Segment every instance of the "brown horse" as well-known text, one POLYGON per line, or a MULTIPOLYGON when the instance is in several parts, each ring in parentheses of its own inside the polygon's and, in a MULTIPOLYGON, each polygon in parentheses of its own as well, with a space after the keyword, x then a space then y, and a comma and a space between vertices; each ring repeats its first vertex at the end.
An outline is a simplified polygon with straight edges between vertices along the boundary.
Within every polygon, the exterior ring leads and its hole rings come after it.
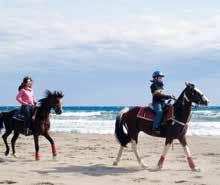
POLYGON ((137 117, 140 107, 134 107, 129 109, 125 109, 121 111, 118 115, 116 119, 115 128, 115 134, 117 139, 121 145, 119 150, 118 155, 113 165, 117 165, 120 160, 124 148, 130 141, 132 144, 132 148, 139 163, 142 167, 146 167, 139 156, 137 151, 138 135, 140 131, 142 131, 149 135, 166 138, 164 149, 162 154, 157 165, 157 170, 162 169, 164 160, 167 153, 174 139, 178 139, 182 145, 184 149, 190 168, 194 171, 198 169, 195 165, 192 158, 185 136, 187 131, 189 121, 191 117, 192 103, 199 105, 208 105, 208 100, 205 95, 195 87, 195 85, 186 82, 186 87, 173 105, 174 109, 174 117, 171 123, 166 124, 161 126, 160 135, 155 135, 152 131, 152 122, 137 117), (125 134, 124 128, 128 131, 125 134))
MULTIPOLYGON (((39 136, 42 135, 50 142, 52 150, 53 157, 57 156, 56 148, 53 140, 50 136, 48 132, 50 128, 50 120, 49 118, 51 109, 55 109, 54 110, 56 114, 61 114, 62 112, 62 100, 63 96, 62 92, 54 91, 53 93, 48 90, 46 92, 46 97, 43 99, 39 100, 40 106, 36 108, 36 113, 35 120, 33 120, 31 126, 32 134, 34 138, 35 148, 35 158, 36 160, 40 160, 39 151, 39 136)), ((15 113, 19 110, 16 109, 8 112, 1 112, 0 115, 0 129, 2 129, 4 124, 5 130, 5 132, 2 137, 4 141, 6 148, 5 155, 7 156, 9 153, 10 148, 9 147, 7 142, 7 138, 14 130, 14 134, 11 141, 13 155, 16 157, 15 153, 15 144, 19 134, 23 134, 24 126, 24 121, 20 121, 14 118, 15 113)))

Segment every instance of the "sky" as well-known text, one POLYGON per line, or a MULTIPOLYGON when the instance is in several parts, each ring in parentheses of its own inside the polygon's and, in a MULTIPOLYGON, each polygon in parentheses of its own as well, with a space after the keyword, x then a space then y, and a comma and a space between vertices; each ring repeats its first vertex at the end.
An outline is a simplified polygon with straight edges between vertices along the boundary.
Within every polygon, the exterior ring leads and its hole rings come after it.
POLYGON ((37 99, 42 98, 46 89, 64 91, 64 105, 75 106, 147 105, 151 101, 150 84, 152 73, 156 70, 161 70, 165 75, 164 81, 166 94, 173 94, 177 97, 185 87, 184 81, 193 82, 210 100, 210 105, 220 105, 220 18, 220 1, 193 1, 156 0, 152 1, 140 0, 135 1, 129 0, 113 0, 109 1, 99 0, 70 0, 1 0, 0 5, 0 76, 1 94, 0 106, 7 105, 19 105, 15 99, 18 87, 25 75, 32 76, 34 83, 34 91, 37 99))

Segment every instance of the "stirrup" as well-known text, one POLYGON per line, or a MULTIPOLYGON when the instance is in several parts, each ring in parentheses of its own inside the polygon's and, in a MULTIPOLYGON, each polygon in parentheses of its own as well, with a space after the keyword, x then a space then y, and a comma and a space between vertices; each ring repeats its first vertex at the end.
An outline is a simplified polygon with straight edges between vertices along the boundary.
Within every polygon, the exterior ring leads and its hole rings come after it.
POLYGON ((159 128, 152 128, 152 132, 157 135, 160 135, 161 132, 160 132, 159 128))
POLYGON ((32 134, 32 132, 29 128, 25 128, 24 131, 25 136, 28 136, 32 134))

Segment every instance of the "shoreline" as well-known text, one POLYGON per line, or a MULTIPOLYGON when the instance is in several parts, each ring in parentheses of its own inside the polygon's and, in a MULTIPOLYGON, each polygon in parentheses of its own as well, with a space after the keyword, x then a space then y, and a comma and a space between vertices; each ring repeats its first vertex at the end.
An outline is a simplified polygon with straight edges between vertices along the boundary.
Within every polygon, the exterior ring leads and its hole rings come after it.
MULTIPOLYGON (((17 140, 16 149, 17 159, 11 155, 5 159, 4 154, 5 147, 2 138, 0 141, 0 161, 1 165, 0 172, 0 184, 9 184, 14 181, 14 184, 31 185, 49 184, 51 185, 76 184, 80 184, 84 185, 91 184, 101 184, 105 183, 106 185, 119 184, 119 185, 126 184, 130 185, 137 184, 145 184, 166 185, 170 184, 199 185, 215 185, 219 184, 220 170, 220 149, 218 146, 220 143, 220 136, 187 136, 189 145, 195 164, 201 168, 201 172, 191 172, 186 161, 182 147, 176 140, 174 143, 174 150, 170 149, 165 160, 164 169, 157 172, 151 172, 156 164, 162 152, 165 139, 152 137, 145 134, 140 134, 138 147, 140 155, 143 160, 148 167, 147 169, 142 169, 137 162, 129 144, 125 150, 118 166, 112 166, 113 162, 117 154, 119 147, 114 135, 110 134, 82 134, 59 132, 50 132, 53 138, 57 147, 58 153, 57 159, 53 160, 49 143, 44 137, 40 136, 40 149, 41 161, 34 161, 34 149, 33 138, 22 136, 17 140)), ((11 137, 9 135, 8 142, 10 144, 11 137)))

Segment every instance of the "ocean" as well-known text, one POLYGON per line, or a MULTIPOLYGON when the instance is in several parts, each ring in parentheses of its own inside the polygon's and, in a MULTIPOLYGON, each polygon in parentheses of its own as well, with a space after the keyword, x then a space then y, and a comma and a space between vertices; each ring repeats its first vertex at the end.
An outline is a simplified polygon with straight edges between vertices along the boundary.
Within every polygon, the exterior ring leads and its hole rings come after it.
MULTIPOLYGON (((83 133, 84 134, 90 133, 103 134, 114 134, 114 125, 116 116, 118 112, 124 108, 119 106, 110 106, 106 107, 98 106, 68 106, 63 108, 63 113, 60 115, 51 114, 51 131, 58 132, 83 133)), ((212 106, 210 107, 199 107, 193 108, 192 116, 187 134, 190 135, 201 135, 199 136, 211 135, 215 136, 220 135, 220 106, 212 106)), ((16 108, 11 106, 3 106, 5 107, 0 107, 0 111, 7 111, 16 108)))

